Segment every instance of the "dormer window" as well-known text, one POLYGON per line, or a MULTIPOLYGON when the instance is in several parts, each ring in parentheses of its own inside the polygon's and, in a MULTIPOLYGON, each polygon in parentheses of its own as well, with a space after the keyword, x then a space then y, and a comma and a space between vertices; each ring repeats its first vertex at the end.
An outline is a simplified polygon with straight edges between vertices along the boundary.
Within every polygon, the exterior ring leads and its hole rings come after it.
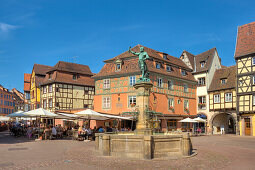
POLYGON ((52 73, 49 73, 49 79, 52 79, 52 73))
POLYGON ((156 63, 156 68, 159 69, 161 68, 161 64, 157 62, 156 63))
POLYGON ((118 59, 114 62, 115 64, 115 71, 120 71, 122 67, 122 60, 118 59))
POLYGON ((167 54, 163 54, 163 59, 167 60, 167 54))
POLYGON ((182 76, 186 76, 187 74, 188 73, 184 70, 181 70, 181 72, 182 76))
POLYGON ((201 68, 205 67, 205 61, 203 61, 201 62, 200 63, 201 68))
POLYGON ((167 71, 169 72, 173 71, 172 70, 171 66, 167 65, 166 68, 167 71))
POLYGON ((75 74, 73 76, 73 80, 77 80, 79 77, 79 75, 75 74))
POLYGON ((118 63, 116 65, 116 71, 120 71, 121 69, 121 65, 122 64, 118 63))
POLYGON ((221 84, 226 84, 227 79, 221 79, 221 84))

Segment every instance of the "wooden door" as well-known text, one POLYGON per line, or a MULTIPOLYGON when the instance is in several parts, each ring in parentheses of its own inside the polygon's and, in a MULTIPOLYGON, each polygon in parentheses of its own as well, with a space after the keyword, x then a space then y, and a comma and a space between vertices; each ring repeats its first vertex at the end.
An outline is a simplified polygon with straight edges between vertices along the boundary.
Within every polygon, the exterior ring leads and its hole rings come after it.
POLYGON ((250 136, 251 134, 251 129, 250 118, 245 118, 245 135, 250 136))

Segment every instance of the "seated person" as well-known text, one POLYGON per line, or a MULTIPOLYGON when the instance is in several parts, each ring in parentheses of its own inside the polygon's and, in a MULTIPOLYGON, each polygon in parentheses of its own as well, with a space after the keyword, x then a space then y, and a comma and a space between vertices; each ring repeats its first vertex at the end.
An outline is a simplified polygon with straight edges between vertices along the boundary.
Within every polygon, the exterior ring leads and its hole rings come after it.
POLYGON ((102 126, 100 127, 99 128, 98 132, 100 133, 104 133, 105 130, 104 130, 102 126))
POLYGON ((55 138, 57 135, 57 130, 54 126, 52 129, 52 134, 55 138))

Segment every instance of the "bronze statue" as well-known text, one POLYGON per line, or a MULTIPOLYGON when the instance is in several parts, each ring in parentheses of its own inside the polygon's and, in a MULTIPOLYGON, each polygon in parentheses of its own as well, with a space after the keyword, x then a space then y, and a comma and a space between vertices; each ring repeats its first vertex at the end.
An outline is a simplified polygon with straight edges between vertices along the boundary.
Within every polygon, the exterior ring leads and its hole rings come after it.
POLYGON ((148 69, 145 60, 149 59, 149 54, 148 56, 147 52, 144 51, 144 47, 140 47, 140 51, 141 52, 137 53, 131 50, 131 46, 129 49, 129 53, 130 52, 135 55, 138 56, 139 56, 139 58, 138 62, 140 70, 142 74, 142 75, 137 82, 150 82, 148 69))

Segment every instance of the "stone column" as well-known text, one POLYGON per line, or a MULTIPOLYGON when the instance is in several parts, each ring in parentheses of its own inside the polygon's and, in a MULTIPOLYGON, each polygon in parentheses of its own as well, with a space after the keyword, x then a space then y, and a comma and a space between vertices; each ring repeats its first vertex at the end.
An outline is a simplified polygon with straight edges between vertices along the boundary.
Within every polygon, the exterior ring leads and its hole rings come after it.
POLYGON ((110 136, 108 135, 103 135, 102 140, 103 140, 102 144, 103 144, 102 148, 103 146, 103 155, 106 156, 110 156, 110 136))
POLYGON ((153 141, 152 136, 144 136, 144 149, 143 147, 144 151, 144 159, 152 159, 153 157, 153 152, 152 143, 153 141))
POLYGON ((192 148, 190 138, 189 133, 185 133, 183 134, 182 145, 182 152, 183 156, 187 156, 191 155, 191 150, 192 148))
POLYGON ((95 149, 98 150, 99 148, 99 134, 97 132, 95 135, 95 144, 96 142, 95 149))
POLYGON ((138 134, 147 135, 151 135, 152 133, 149 122, 147 122, 147 118, 146 111, 149 107, 149 103, 150 91, 153 86, 153 84, 149 82, 141 82, 135 84, 134 87, 136 90, 137 97, 136 98, 136 104, 138 108, 139 112, 138 119, 136 126, 136 133, 138 134))

